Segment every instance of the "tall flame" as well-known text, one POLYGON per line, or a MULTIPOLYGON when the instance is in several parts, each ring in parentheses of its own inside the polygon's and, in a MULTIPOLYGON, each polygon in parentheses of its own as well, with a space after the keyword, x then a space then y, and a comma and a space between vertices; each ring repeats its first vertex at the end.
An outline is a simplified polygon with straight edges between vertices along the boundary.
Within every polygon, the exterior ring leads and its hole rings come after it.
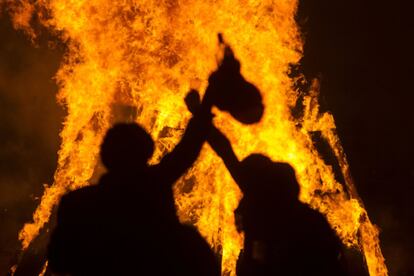
MULTIPOLYGON (((60 89, 58 98, 68 111, 61 134, 62 143, 53 185, 46 188, 40 204, 34 213, 33 222, 25 225, 20 234, 23 250, 27 248, 50 217, 52 209, 64 193, 88 185, 96 167, 100 143, 113 118, 114 105, 121 104, 135 107, 137 111, 136 121, 151 133, 157 144, 156 154, 152 162, 156 162, 177 143, 190 116, 183 102, 184 95, 192 88, 204 92, 209 74, 217 68, 220 52, 216 39, 218 33, 222 33, 242 65, 241 71, 244 77, 260 89, 266 108, 262 121, 255 125, 245 126, 234 120, 229 114, 216 111, 215 123, 230 139, 240 159, 254 152, 264 153, 274 160, 288 162, 294 167, 301 186, 300 200, 323 213, 345 245, 359 248, 363 252, 370 275, 388 275, 379 245, 378 230, 370 221, 353 185, 345 155, 335 131, 335 123, 331 114, 320 112, 318 108, 318 86, 315 80, 310 93, 303 98, 304 113, 299 119, 292 116, 291 109, 299 100, 299 93, 293 89, 295 80, 288 76, 290 65, 299 63, 303 46, 294 17, 299 0, 215 0, 163 0, 64 0, 8 1, 15 26, 24 29, 32 37, 34 33, 30 26, 31 13, 35 12, 41 23, 59 36, 68 46, 68 51, 56 76, 60 89), (332 167, 326 164, 315 146, 311 136, 316 130, 329 145, 342 170, 344 184, 336 180, 332 167)), ((195 224, 210 245, 222 255, 223 273, 235 275, 235 264, 243 242, 243 234, 236 232, 233 213, 242 195, 216 154, 206 145, 194 167, 174 186, 176 205, 181 221, 195 224)))

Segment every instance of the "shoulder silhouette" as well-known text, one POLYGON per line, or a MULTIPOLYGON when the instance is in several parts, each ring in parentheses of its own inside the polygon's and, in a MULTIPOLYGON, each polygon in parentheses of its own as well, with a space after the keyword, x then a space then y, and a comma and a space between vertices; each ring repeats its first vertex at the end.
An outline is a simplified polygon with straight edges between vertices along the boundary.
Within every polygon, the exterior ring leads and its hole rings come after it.
POLYGON ((194 228, 180 224, 176 216, 171 185, 193 164, 197 157, 211 125, 210 103, 203 99, 202 106, 190 121, 180 142, 173 151, 165 156, 158 165, 152 166, 146 164, 153 153, 154 143, 151 137, 143 128, 136 124, 118 124, 108 131, 101 146, 101 158, 108 171, 100 180, 98 184, 80 189, 69 193, 62 198, 57 212, 57 225, 52 234, 48 252, 49 266, 54 273, 71 275, 220 275, 220 270, 216 258, 206 242, 194 228))
MULTIPOLYGON (((296 178, 294 170, 289 164, 274 162, 264 155, 252 154, 240 162, 234 152, 230 142, 217 128, 213 127, 207 141, 222 159, 232 176, 239 186, 244 195, 235 213, 237 226, 240 231, 244 231, 245 237, 244 248, 238 260, 237 271, 237 276, 284 275, 345 275, 341 258, 341 243, 323 216, 298 200, 300 188, 296 178)), ((263 107, 259 91, 252 85, 244 80, 240 73, 240 64, 234 57, 231 49, 227 48, 223 62, 217 71, 210 76, 209 83, 209 88, 214 89, 215 101, 220 109, 227 111, 236 119, 245 124, 255 123, 259 121, 263 113, 263 107)), ((192 94, 191 101, 186 102, 189 111, 194 112, 199 104, 198 95, 192 94)))
POLYGON ((237 271, 237 276, 252 275, 345 275, 341 259, 341 246, 340 242, 323 216, 298 200, 300 188, 296 178, 294 170, 289 164, 274 162, 264 155, 252 154, 240 162, 233 151, 230 142, 219 130, 214 128, 208 140, 212 147, 222 159, 242 191, 243 195, 235 214, 238 229, 245 232, 244 248, 238 260, 237 271))
POLYGON ((243 192, 243 196, 235 213, 238 229, 245 232, 244 248, 238 261, 237 270, 237 276, 252 275, 344 275, 342 265, 340 260, 341 248, 340 242, 323 216, 298 200, 299 187, 294 170, 289 164, 274 162, 264 155, 252 154, 240 162, 237 158, 228 139, 217 129, 213 128, 208 140, 212 147, 223 160, 229 171, 243 192))
MULTIPOLYGON (((234 152, 230 142, 217 128, 213 127, 207 139, 211 146, 222 159, 232 176, 239 186, 244 195, 235 212, 237 226, 240 231, 244 231, 245 235, 244 248, 238 260, 237 271, 237 276, 276 275, 345 275, 344 263, 341 259, 341 243, 330 227, 325 218, 318 212, 298 200, 300 188, 296 178, 294 169, 287 163, 274 162, 264 155, 258 154, 252 154, 240 162, 234 152)), ((187 105, 190 111, 197 110, 198 100, 198 94, 192 93, 187 105)))
POLYGON ((235 215, 241 218, 241 227, 245 232, 245 247, 238 264, 238 275, 343 275, 340 259, 341 248, 340 243, 323 216, 298 200, 299 188, 293 168, 289 164, 274 162, 261 154, 252 154, 240 163, 238 182, 244 194, 235 215))

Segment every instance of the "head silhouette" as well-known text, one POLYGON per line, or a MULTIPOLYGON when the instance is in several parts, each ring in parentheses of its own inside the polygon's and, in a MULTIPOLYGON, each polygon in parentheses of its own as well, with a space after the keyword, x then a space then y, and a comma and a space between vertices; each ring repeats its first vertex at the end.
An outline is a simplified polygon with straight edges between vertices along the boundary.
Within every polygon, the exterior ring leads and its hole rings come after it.
POLYGON ((105 137, 101 146, 101 151, 100 153, 102 162, 109 171, 125 171, 146 166, 148 159, 152 156, 154 149, 154 143, 150 135, 140 126, 134 123, 120 123, 109 129, 105 137))
POLYGON ((297 200, 300 190, 298 182, 297 182, 294 169, 290 165, 286 163, 273 162, 270 158, 260 154, 251 154, 241 162, 242 170, 245 175, 246 182, 239 184, 244 194, 251 197, 267 199, 274 198, 279 201, 291 201, 297 200))

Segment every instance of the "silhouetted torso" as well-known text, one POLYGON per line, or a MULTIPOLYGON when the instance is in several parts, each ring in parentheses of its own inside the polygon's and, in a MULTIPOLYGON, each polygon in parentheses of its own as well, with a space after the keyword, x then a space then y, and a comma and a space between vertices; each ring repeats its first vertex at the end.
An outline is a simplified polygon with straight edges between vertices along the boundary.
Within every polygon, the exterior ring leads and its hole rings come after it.
POLYGON ((244 193, 243 197, 235 214, 241 219, 241 227, 245 232, 244 250, 238 264, 238 276, 252 275, 343 275, 342 267, 339 260, 340 256, 340 243, 323 216, 298 200, 299 187, 296 181, 293 169, 287 164, 281 163, 275 163, 263 156, 257 155, 252 155, 241 162, 238 182, 244 193))
POLYGON ((298 200, 299 188, 293 168, 289 164, 272 162, 268 157, 258 154, 252 154, 240 162, 233 150, 229 140, 217 129, 214 127, 207 141, 223 160, 226 166, 243 193, 243 197, 235 213, 238 230, 244 231, 245 237, 244 247, 237 264, 237 276, 288 275, 296 276, 303 275, 345 275, 343 265, 340 259, 341 249, 340 242, 323 216, 298 200))
POLYGON ((126 175, 113 175, 109 173, 103 177, 98 185, 84 188, 70 193, 62 198, 58 213, 58 227, 54 234, 55 243, 50 245, 50 255, 49 262, 57 268, 68 271, 75 275, 215 275, 213 270, 217 268, 216 261, 208 246, 195 229, 179 224, 175 215, 170 186, 160 185, 162 181, 156 168, 152 168, 145 173, 126 175), (140 185, 147 185, 153 188, 153 193, 142 194, 139 190, 140 185), (54 255, 59 258, 54 260, 54 255))
MULTIPOLYGON (((232 176, 242 191, 244 196, 235 212, 237 228, 245 234, 244 248, 237 264, 237 276, 282 275, 317 275, 321 276, 344 275, 343 269, 340 259, 341 247, 338 239, 323 216, 298 200, 299 188, 293 168, 289 165, 284 163, 275 163, 267 157, 259 154, 252 154, 240 162, 233 150, 230 141, 214 126, 207 140, 216 153, 221 157, 232 176)), ((245 124, 257 123, 263 115, 263 107, 260 94, 256 87, 244 80, 240 73, 240 64, 228 46, 223 61, 218 70, 210 76, 208 91, 213 89, 213 93, 217 98, 215 104, 221 109, 227 111, 237 120, 245 124)), ((197 110, 199 104, 198 97, 194 94, 187 103, 188 109, 193 112, 197 110)))
POLYGON ((207 276, 220 274, 218 263, 213 253, 206 242, 194 228, 180 224, 176 216, 172 190, 172 186, 197 158, 211 123, 210 105, 203 102, 203 108, 191 119, 181 140, 174 149, 163 158, 157 166, 147 166, 147 160, 153 155, 153 141, 143 128, 135 124, 118 124, 108 131, 101 146, 101 159, 109 172, 102 177, 97 185, 87 187, 71 192, 63 197, 58 209, 57 225, 51 237, 48 256, 50 266, 53 272, 72 275, 203 275, 207 276))
POLYGON ((322 215, 299 202, 290 205, 295 206, 279 206, 275 204, 264 203, 260 206, 246 199, 241 202, 237 212, 241 217, 243 229, 245 233, 244 251, 238 263, 238 276, 249 275, 343 275, 339 260, 340 244, 322 215), (250 204, 255 204, 255 207, 250 204))

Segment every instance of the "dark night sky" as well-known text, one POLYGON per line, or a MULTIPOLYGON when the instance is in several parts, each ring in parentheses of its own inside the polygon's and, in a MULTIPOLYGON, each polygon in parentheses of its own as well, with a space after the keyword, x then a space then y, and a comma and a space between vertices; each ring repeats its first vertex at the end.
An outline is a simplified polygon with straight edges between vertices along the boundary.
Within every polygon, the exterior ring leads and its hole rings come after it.
POLYGON ((44 183, 52 183, 53 172, 56 166, 57 152, 59 145, 59 131, 61 124, 63 112, 57 104, 55 98, 57 87, 52 78, 56 72, 60 62, 62 51, 58 49, 50 50, 47 46, 47 38, 43 37, 38 43, 38 47, 34 47, 23 33, 14 31, 8 17, 3 13, 0 20, 0 163, 0 275, 5 275, 10 259, 18 245, 17 234, 24 223, 30 220, 34 209, 40 201, 36 198, 42 195, 44 183))
POLYGON ((413 225, 411 206, 411 199, 414 189, 413 147, 411 143, 414 137, 413 94, 412 76, 414 72, 413 57, 413 30, 411 24, 412 16, 410 7, 402 1, 376 1, 308 0, 302 2, 299 15, 301 20, 308 17, 304 30, 307 34, 303 64, 306 74, 310 76, 322 76, 321 102, 325 109, 329 110, 334 114, 339 134, 348 157, 355 183, 371 218, 382 230, 381 235, 382 247, 391 275, 414 275, 414 267, 411 258, 414 252, 413 225))
MULTIPOLYGON (((414 229, 410 202, 414 188, 413 148, 410 142, 414 139, 413 92, 413 30, 410 25, 412 18, 410 7, 402 1, 389 1, 383 4, 379 1, 335 0, 302 0, 298 17, 306 35, 305 56, 302 62, 304 72, 308 77, 317 76, 321 78, 321 101, 323 108, 333 113, 337 124, 339 134, 348 157, 355 183, 373 222, 381 228, 382 249, 391 275, 414 275, 414 265, 410 257, 414 255, 414 239, 411 234, 414 229)), ((42 183, 51 183, 56 161, 56 153, 59 143, 58 135, 62 120, 63 112, 55 102, 57 88, 52 79, 59 65, 63 46, 52 49, 47 47, 48 36, 44 34, 35 48, 23 34, 12 29, 8 17, 4 15, 0 19, 0 234, 0 275, 4 271, 17 244, 16 235, 23 223, 27 221, 38 202, 35 198, 42 194, 42 183)))

